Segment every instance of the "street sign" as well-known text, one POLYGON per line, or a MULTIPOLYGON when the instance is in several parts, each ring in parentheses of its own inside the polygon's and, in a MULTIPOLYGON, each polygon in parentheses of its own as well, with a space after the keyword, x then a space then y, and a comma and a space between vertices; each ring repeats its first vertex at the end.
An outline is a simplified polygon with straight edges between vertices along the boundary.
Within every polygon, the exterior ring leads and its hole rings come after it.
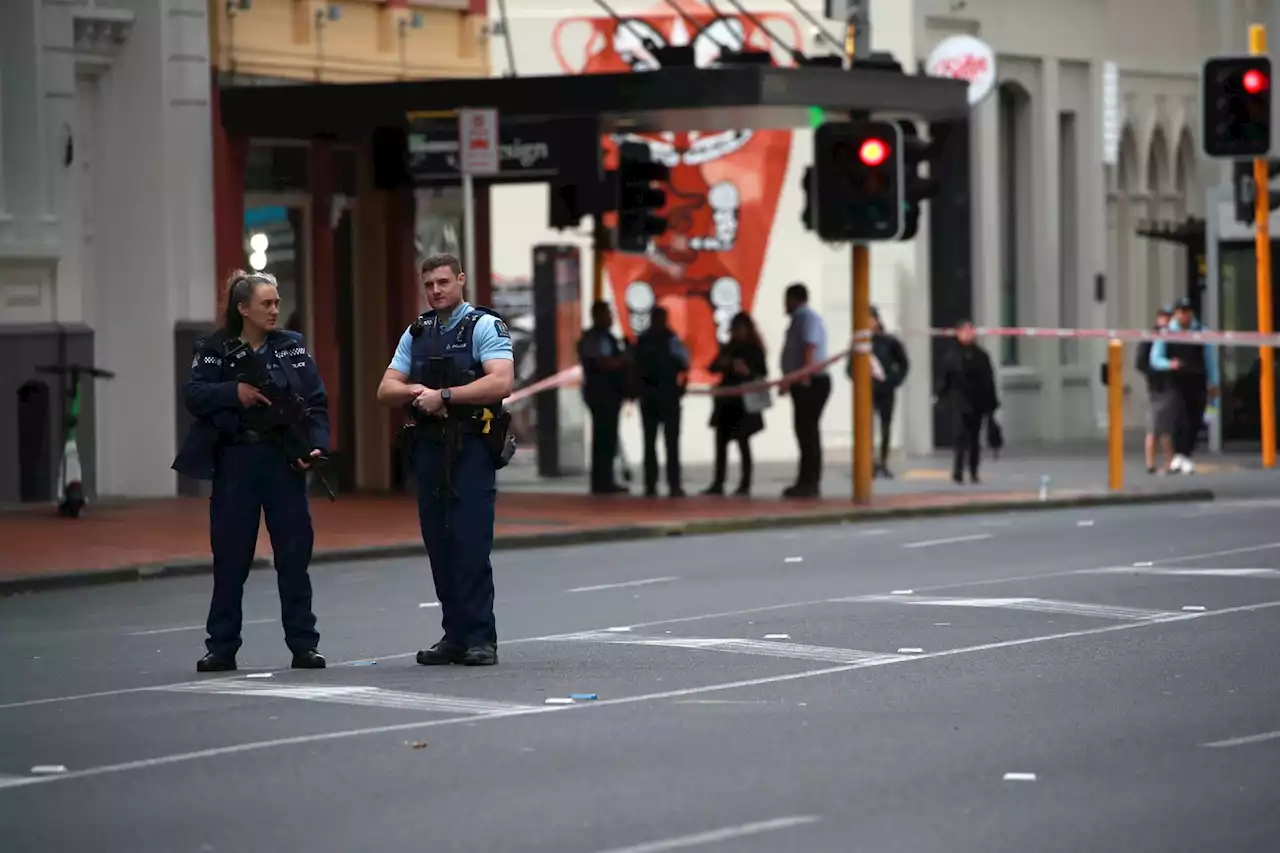
POLYGON ((491 176, 500 172, 498 112, 494 109, 483 108, 479 109, 461 109, 458 114, 459 157, 462 171, 465 175, 480 176, 491 176))
POLYGON ((973 107, 980 103, 994 90, 997 80, 997 61, 993 49, 982 40, 966 34, 948 36, 937 44, 926 59, 925 70, 928 76, 954 79, 966 81, 969 85, 967 94, 969 105, 973 107))

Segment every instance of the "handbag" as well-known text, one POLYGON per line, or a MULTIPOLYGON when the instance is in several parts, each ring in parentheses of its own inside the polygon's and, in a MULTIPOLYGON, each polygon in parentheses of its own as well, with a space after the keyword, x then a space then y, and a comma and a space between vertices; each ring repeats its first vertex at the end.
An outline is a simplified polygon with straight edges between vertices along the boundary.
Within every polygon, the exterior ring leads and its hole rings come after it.
POLYGON ((749 414, 760 414, 772 405, 772 397, 768 388, 744 393, 742 398, 744 410, 749 414))

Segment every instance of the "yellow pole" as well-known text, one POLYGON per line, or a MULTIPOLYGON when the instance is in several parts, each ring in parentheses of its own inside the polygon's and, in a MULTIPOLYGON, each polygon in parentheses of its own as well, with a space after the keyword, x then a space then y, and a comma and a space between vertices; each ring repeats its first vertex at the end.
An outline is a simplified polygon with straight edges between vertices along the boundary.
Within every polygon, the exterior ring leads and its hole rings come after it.
MULTIPOLYGON (((1259 333, 1269 334, 1273 333, 1272 304, 1271 243, 1269 221, 1270 200, 1268 158, 1254 158, 1256 242, 1256 278, 1258 325, 1259 333)), ((1272 346, 1260 346, 1259 353, 1261 372, 1260 380, 1262 463, 1264 468, 1275 468, 1277 460, 1274 363, 1272 346)), ((1254 55, 1264 55, 1266 51, 1266 27, 1255 23, 1249 30, 1250 52, 1254 55)))
POLYGON ((1124 456, 1123 411, 1124 392, 1123 383, 1123 342, 1113 338, 1108 344, 1108 359, 1107 363, 1108 393, 1109 487, 1113 492, 1123 489, 1124 456))
POLYGON ((870 313, 869 247, 856 243, 853 247, 853 426, 853 499, 858 505, 871 503, 873 472, 872 384, 869 337, 870 313))

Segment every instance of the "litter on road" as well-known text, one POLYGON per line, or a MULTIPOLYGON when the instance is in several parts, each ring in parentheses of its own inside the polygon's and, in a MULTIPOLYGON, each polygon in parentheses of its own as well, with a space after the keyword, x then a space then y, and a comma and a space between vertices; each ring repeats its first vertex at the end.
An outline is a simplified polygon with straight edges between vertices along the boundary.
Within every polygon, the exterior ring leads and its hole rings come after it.
POLYGON ((1183 611, 1194 612, 1202 612, 1206 611, 1206 607, 1197 605, 1189 605, 1182 608, 1183 611))
POLYGON ((67 767, 62 765, 38 765, 32 767, 30 773, 38 775, 51 775, 65 773, 67 772, 67 767))
POLYGON ((570 705, 575 703, 574 698, 562 697, 550 697, 545 700, 544 704, 549 705, 570 705))
POLYGON ((764 639, 772 640, 776 640, 789 639, 790 635, 786 633, 772 633, 764 635, 764 639))
POLYGON ((356 666, 372 666, 377 664, 377 660, 362 660, 360 661, 354 661, 349 665, 356 666))
POLYGON ((411 742, 407 742, 410 747, 414 749, 422 749, 426 748, 428 744, 423 741, 415 741, 411 742))
POLYGON ((255 678, 259 679, 266 678, 271 678, 274 674, 270 672, 260 672, 258 673, 250 673, 245 676, 247 678, 255 678))
POLYGON ((1034 773, 1016 772, 1011 772, 1004 774, 1003 781, 1036 781, 1038 776, 1034 773))
POLYGON ((604 629, 608 632, 629 632, 633 629, 628 626, 615 626, 604 629))
POLYGON ((919 654, 923 653, 923 649, 914 647, 907 647, 898 649, 898 654, 919 654))
POLYGON ((574 693, 569 696, 570 699, 575 701, 579 700, 590 701, 598 700, 598 695, 594 693, 574 693))

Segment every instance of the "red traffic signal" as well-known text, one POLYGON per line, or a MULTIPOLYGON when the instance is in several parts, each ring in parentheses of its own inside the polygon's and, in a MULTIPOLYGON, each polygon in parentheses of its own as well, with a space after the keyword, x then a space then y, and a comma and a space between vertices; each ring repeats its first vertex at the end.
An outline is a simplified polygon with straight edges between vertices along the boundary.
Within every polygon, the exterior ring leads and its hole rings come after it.
POLYGON ((889 147, 884 141, 874 138, 863 141, 859 149, 859 158, 865 165, 873 167, 881 165, 887 159, 889 152, 889 147))
POLYGON ((1250 94, 1258 94, 1266 89, 1269 81, 1266 75, 1257 69, 1252 69, 1243 74, 1242 85, 1245 91, 1250 94))

